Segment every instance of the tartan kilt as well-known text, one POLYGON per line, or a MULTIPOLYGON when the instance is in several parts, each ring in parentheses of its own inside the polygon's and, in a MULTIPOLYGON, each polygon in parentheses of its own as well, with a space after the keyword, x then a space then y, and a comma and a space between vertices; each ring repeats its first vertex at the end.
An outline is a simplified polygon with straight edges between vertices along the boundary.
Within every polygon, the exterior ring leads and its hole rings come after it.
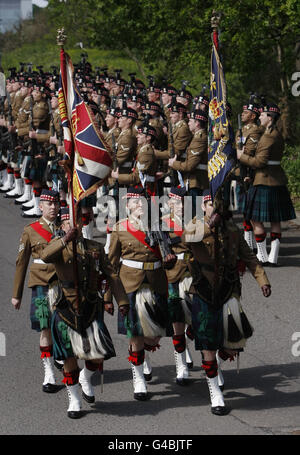
POLYGON ((223 339, 224 335, 223 324, 223 308, 214 309, 201 299, 199 295, 195 294, 193 295, 192 314, 192 325, 196 350, 205 350, 214 351, 223 347, 223 339))
POLYGON ((261 222, 279 222, 291 220, 296 218, 295 211, 290 196, 289 192, 286 186, 275 186, 257 185, 250 187, 246 197, 244 214, 246 219, 261 222))
POLYGON ((39 332, 44 329, 47 329, 51 327, 51 313, 49 305, 48 296, 48 292, 49 286, 41 286, 39 285, 32 288, 32 295, 30 308, 30 312, 31 328, 39 332))
POLYGON ((118 316, 118 333, 125 335, 129 338, 138 336, 145 337, 154 338, 158 336, 165 336, 168 323, 168 312, 167 295, 161 295, 154 291, 148 286, 142 285, 141 288, 131 293, 127 294, 129 302, 129 313, 123 318, 119 311, 118 316), (148 293, 148 301, 141 305, 138 302, 137 294, 141 292, 144 288, 151 292, 151 298, 148 293), (143 307, 141 311, 139 310, 143 307))

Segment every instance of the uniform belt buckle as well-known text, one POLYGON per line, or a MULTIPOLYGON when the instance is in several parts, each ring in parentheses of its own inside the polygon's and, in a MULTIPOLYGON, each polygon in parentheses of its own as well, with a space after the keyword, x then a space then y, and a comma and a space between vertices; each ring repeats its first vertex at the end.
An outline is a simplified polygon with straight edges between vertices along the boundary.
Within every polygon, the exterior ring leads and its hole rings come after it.
POLYGON ((154 262, 145 262, 144 265, 144 270, 154 270, 154 262))
POLYGON ((184 260, 188 261, 190 258, 190 253, 185 252, 184 255, 184 260))

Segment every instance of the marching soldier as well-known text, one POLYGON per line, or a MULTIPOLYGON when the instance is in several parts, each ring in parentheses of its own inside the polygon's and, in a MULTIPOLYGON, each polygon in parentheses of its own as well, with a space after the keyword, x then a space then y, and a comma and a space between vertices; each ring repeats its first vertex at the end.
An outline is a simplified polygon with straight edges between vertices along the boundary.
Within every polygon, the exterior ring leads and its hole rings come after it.
POLYGON ((281 222, 296 218, 294 208, 287 187, 288 180, 280 164, 284 150, 284 141, 282 136, 275 125, 280 116, 280 111, 277 105, 269 103, 264 105, 259 118, 262 126, 266 128, 258 143, 254 157, 245 154, 243 149, 237 151, 237 156, 241 163, 254 169, 254 181, 247 194, 245 218, 251 221, 254 229, 254 233, 258 251, 257 256, 260 262, 264 263, 268 263, 273 266, 277 265, 281 236, 281 222), (266 246, 266 234, 264 226, 264 222, 271 222, 271 249, 268 256, 266 246))
MULTIPOLYGON (((243 106, 243 110, 241 116, 241 120, 243 124, 242 131, 236 133, 236 143, 237 149, 242 148, 244 149, 244 153, 248 156, 254 156, 258 143, 263 131, 261 127, 257 125, 260 114, 259 105, 254 102, 253 97, 250 97, 249 102, 243 106)), ((248 167, 246 167, 241 164, 239 168, 235 172, 236 177, 241 180, 237 185, 237 190, 238 204, 244 212, 245 208, 246 189, 250 186, 253 181, 253 171, 248 167)), ((255 240, 253 234, 253 228, 250 220, 243 219, 244 233, 244 237, 249 246, 253 250, 254 248, 255 240)))
POLYGON ((138 119, 136 111, 124 105, 124 108, 119 112, 118 125, 121 131, 117 141, 117 152, 116 157, 120 175, 121 174, 129 174, 132 169, 136 154, 137 144, 135 136, 133 133, 133 129, 135 122, 138 119))
POLYGON ((69 400, 67 416, 74 419, 82 417, 79 383, 82 388, 82 397, 89 403, 93 403, 95 399, 91 378, 94 372, 103 369, 103 361, 115 356, 115 350, 108 330, 104 322, 103 313, 104 309, 113 314, 112 301, 104 303, 99 294, 101 281, 105 278, 109 283, 111 291, 124 315, 128 312, 128 300, 121 282, 109 262, 101 244, 92 240, 86 239, 80 234, 82 225, 80 212, 78 213, 79 225, 72 229, 68 220, 64 220, 63 228, 43 251, 41 257, 47 264, 52 263, 51 267, 55 267, 58 279, 58 285, 61 290, 57 299, 53 302, 54 306, 52 321, 52 331, 54 343, 54 355, 56 359, 64 361, 63 373, 69 400), (78 357, 86 362, 84 367, 80 372, 77 361, 78 357), (74 257, 76 258, 77 268, 77 278, 74 270, 74 257), (78 287, 76 291, 76 279, 78 287))
POLYGON ((193 135, 192 139, 185 153, 181 155, 182 161, 177 160, 177 155, 173 158, 169 159, 169 166, 182 174, 187 194, 192 196, 192 200, 193 218, 196 213, 196 206, 197 196, 201 196, 204 189, 208 187, 208 180, 207 163, 208 149, 207 126, 207 116, 205 112, 200 110, 196 110, 188 114, 189 120, 188 125, 190 130, 193 135))
POLYGON ((189 293, 193 294, 192 315, 192 323, 195 340, 195 349, 202 351, 203 364, 209 389, 211 401, 211 413, 218 415, 226 415, 229 411, 224 402, 223 395, 219 385, 216 351, 218 350, 222 359, 233 358, 245 345, 246 341, 252 334, 253 330, 242 308, 239 300, 241 293, 241 286, 239 274, 239 260, 243 261, 261 288, 264 296, 269 297, 271 293, 271 287, 264 270, 246 243, 240 230, 235 226, 230 217, 213 216, 214 209, 209 191, 204 192, 203 207, 205 214, 204 220, 194 218, 187 227, 183 235, 183 240, 192 255, 189 265, 193 280, 189 293))
POLYGON ((48 299, 49 283, 55 280, 56 276, 53 264, 45 264, 41 257, 42 251, 48 244, 52 236, 59 227, 56 220, 59 210, 59 202, 58 193, 50 190, 43 190, 40 199, 40 206, 42 217, 37 221, 26 226, 20 239, 19 250, 16 262, 16 269, 13 288, 13 294, 11 302, 15 309, 20 310, 26 274, 30 258, 33 257, 33 262, 30 267, 29 274, 28 287, 32 289, 32 296, 30 310, 31 329, 40 332, 40 345, 41 357, 45 371, 43 385, 43 392, 52 393, 57 391, 52 359, 53 355, 53 345, 50 328, 51 316, 48 299))
POLYGON ((131 365, 133 377, 134 398, 138 400, 146 400, 148 396, 143 367, 145 356, 145 343, 155 350, 160 337, 165 335, 165 330, 167 322, 167 279, 163 267, 163 263, 158 247, 150 247, 146 240, 147 227, 143 223, 144 208, 143 201, 144 190, 141 186, 137 188, 129 188, 127 195, 127 204, 128 218, 119 221, 113 228, 108 257, 118 271, 130 303, 130 307, 128 315, 125 319, 119 318, 118 332, 125 335, 129 338, 129 361, 131 365))

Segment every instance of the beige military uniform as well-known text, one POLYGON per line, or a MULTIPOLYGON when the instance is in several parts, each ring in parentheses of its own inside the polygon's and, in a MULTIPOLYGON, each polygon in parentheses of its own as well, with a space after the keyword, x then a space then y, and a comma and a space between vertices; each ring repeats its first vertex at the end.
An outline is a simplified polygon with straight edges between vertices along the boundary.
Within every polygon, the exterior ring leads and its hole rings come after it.
MULTIPOLYGON (((148 246, 144 244, 129 232, 127 230, 127 219, 118 222, 113 228, 108 255, 109 259, 116 269, 119 270, 119 275, 127 294, 138 290, 144 281, 146 279, 154 291, 162 295, 167 294, 167 278, 161 264, 161 260, 160 256, 151 251, 148 246), (132 261, 139 263, 143 263, 143 268, 137 268, 132 261), (127 263, 133 266, 126 265, 126 261, 130 261, 127 263)), ((133 225, 137 230, 144 235, 140 225, 133 225)))
MULTIPOLYGON (((86 280, 88 283, 88 294, 93 295, 97 295, 98 289, 98 280, 99 272, 104 274, 109 283, 111 291, 119 305, 125 305, 129 304, 128 300, 121 282, 108 259, 101 244, 93 240, 84 239, 78 239, 77 244, 78 270, 79 290, 83 288, 86 280), (94 258, 93 254, 97 254, 97 258, 94 258), (100 263, 97 265, 97 259, 100 263), (87 273, 87 265, 89 269, 87 273)), ((43 251, 41 257, 47 264, 52 263, 54 264, 58 279, 62 287, 64 294, 73 307, 76 305, 76 296, 74 280, 74 258, 72 241, 65 245, 62 238, 54 238, 43 251)), ((81 292, 82 299, 85 299, 86 296, 81 292)))
POLYGON ((136 139, 132 132, 132 128, 128 128, 128 129, 121 131, 117 141, 117 161, 119 169, 119 174, 127 174, 131 172, 133 164, 135 157, 137 145, 136 139))
POLYGON ((208 147, 207 130, 198 130, 193 136, 192 140, 189 145, 186 152, 181 155, 182 160, 185 156, 185 161, 175 161, 173 165, 173 169, 181 172, 186 188, 200 188, 202 190, 209 187, 207 167, 208 147))
POLYGON ((139 148, 136 160, 134 171, 130 174, 120 174, 118 180, 119 184, 126 185, 133 185, 141 183, 144 187, 146 184, 151 188, 149 189, 154 189, 155 180, 156 164, 156 160, 154 150, 151 144, 146 144, 139 148), (143 181, 141 181, 141 176, 142 178, 143 181))
POLYGON ((30 95, 25 97, 22 105, 20 109, 19 108, 18 116, 15 123, 16 125, 18 136, 22 137, 27 136, 28 136, 29 131, 30 111, 30 95))
MULTIPOLYGON (((31 288, 38 285, 47 286, 49 282, 55 275, 55 270, 53 264, 46 264, 41 261, 41 255, 44 248, 48 245, 48 241, 34 230, 31 223, 25 227, 20 240, 18 255, 16 261, 16 269, 13 287, 13 298, 20 299, 22 298, 25 279, 28 266, 31 256, 34 262, 30 265, 29 274, 28 287, 31 288)), ((49 234, 53 234, 48 224, 42 216, 38 222, 49 234)))
POLYGON ((241 163, 254 169, 255 173, 253 185, 258 185, 277 186, 286 185, 288 182, 286 175, 280 164, 284 150, 284 140, 280 132, 275 127, 272 132, 268 129, 264 132, 259 141, 254 156, 249 156, 244 153, 241 156, 240 161, 241 163))
MULTIPOLYGON (((174 152, 177 156, 180 160, 182 155, 185 151, 190 142, 192 137, 192 133, 191 133, 187 124, 185 120, 181 120, 174 125, 173 126, 173 134, 174 148, 174 152)), ((164 151, 159 152, 155 152, 158 159, 169 159, 170 157, 171 145, 170 134, 169 132, 168 141, 168 149, 164 151)))

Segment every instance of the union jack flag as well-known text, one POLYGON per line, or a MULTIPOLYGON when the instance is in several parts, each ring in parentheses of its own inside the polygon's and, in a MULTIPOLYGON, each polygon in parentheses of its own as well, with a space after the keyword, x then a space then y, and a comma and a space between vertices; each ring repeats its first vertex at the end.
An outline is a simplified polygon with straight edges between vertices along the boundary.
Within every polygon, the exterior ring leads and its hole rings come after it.
POLYGON ((109 174, 112 167, 112 160, 108 151, 104 140, 100 132, 94 124, 93 115, 81 96, 74 79, 74 69, 69 55, 61 48, 60 59, 59 109, 63 128, 66 158, 70 160, 72 164, 72 174, 69 181, 70 186, 73 197, 76 203, 91 194, 95 192, 109 174))

